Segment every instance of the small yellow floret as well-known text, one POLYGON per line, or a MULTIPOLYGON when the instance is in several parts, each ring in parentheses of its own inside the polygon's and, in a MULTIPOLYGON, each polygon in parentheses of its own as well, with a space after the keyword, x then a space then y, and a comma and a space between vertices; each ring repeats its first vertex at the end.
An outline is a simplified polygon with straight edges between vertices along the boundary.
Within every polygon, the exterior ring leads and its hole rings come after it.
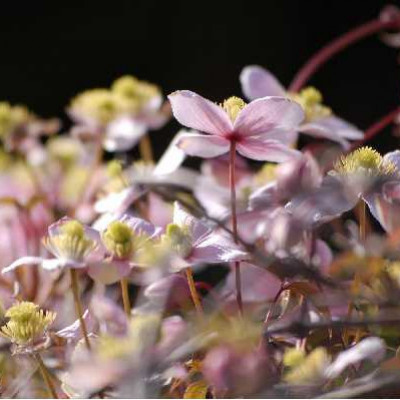
POLYGON ((370 147, 363 147, 358 149, 346 156, 342 156, 340 160, 336 163, 335 168, 336 171, 342 174, 349 174, 361 171, 364 171, 374 175, 392 175, 397 173, 397 167, 390 161, 382 159, 384 158, 378 152, 370 147))
POLYGON ((190 254, 192 250, 192 239, 190 234, 185 227, 181 227, 176 224, 170 224, 167 226, 166 233, 164 239, 175 252, 179 255, 184 258, 190 254))
POLYGON ((51 242, 52 246, 55 247, 59 255, 68 259, 72 259, 79 262, 83 260, 87 254, 94 249, 96 245, 95 241, 87 237, 86 238, 84 227, 80 222, 73 220, 64 223, 60 226, 58 234, 53 237, 46 239, 51 242))
POLYGON ((56 316, 55 312, 44 311, 37 305, 26 301, 17 303, 7 310, 5 317, 10 319, 1 329, 1 334, 15 343, 19 345, 25 345, 43 336, 49 325, 52 324, 56 316))
POLYGON ((283 358, 283 363, 285 367, 290 367, 292 368, 298 365, 302 362, 303 362, 306 357, 306 355, 305 351, 300 349, 294 348, 290 348, 285 351, 283 358))
POLYGON ((330 362, 330 357, 325 348, 319 347, 314 350, 299 364, 293 367, 286 375, 284 379, 287 382, 291 384, 308 384, 317 383, 324 380, 324 373, 326 368, 330 362))
POLYGON ((309 86, 305 88, 298 93, 295 93, 290 95, 292 99, 301 105, 304 110, 307 122, 320 118, 329 116, 331 113, 331 109, 323 104, 323 98, 321 93, 314 87, 309 86))
POLYGON ((241 98, 234 96, 232 96, 223 102, 222 107, 225 110, 232 122, 234 122, 236 119, 241 110, 246 106, 246 104, 241 98))
POLYGON ((120 79, 115 80, 110 89, 115 93, 122 96, 126 99, 136 103, 137 108, 141 108, 149 102, 153 98, 160 95, 160 89, 156 85, 143 81, 139 80, 133 76, 126 75, 119 78, 120 79))
POLYGON ((12 106, 7 102, 0 102, 0 137, 4 138, 8 136, 11 131, 19 125, 27 122, 35 116, 24 106, 18 105, 12 106))
POLYGON ((127 224, 120 221, 115 221, 110 223, 108 227, 102 236, 103 242, 108 251, 118 258, 128 258, 132 255, 134 248, 134 235, 131 229, 127 224))

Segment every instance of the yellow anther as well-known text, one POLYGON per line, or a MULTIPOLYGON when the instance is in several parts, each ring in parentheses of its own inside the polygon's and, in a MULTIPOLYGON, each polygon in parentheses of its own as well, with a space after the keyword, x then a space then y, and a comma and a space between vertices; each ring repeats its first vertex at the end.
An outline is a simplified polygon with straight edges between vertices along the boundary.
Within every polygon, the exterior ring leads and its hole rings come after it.
POLYGON ((185 227, 181 227, 176 224, 170 224, 167 226, 166 233, 164 239, 177 254, 184 258, 190 254, 192 250, 192 239, 190 234, 185 227))
POLYGON ((304 110, 307 122, 331 115, 331 109, 323 104, 323 98, 321 92, 315 88, 310 86, 305 88, 298 93, 290 94, 290 97, 295 101, 301 105, 304 110))
POLYGON ((134 250, 134 235, 132 230, 127 224, 120 221, 115 221, 111 223, 103 234, 102 237, 103 242, 108 251, 113 255, 119 258, 129 258, 132 254, 134 250))
POLYGON ((18 302, 9 309, 7 311, 5 315, 10 320, 1 329, 0 333, 14 343, 21 345, 27 344, 43 336, 49 325, 51 325, 56 317, 55 313, 39 309, 39 306, 30 302, 18 302))
POLYGON ((56 250, 59 256, 77 261, 82 262, 87 255, 96 247, 95 241, 87 237, 86 238, 84 227, 80 222, 73 220, 64 223, 60 226, 58 234, 52 237, 47 239, 56 250))
POLYGON ((238 97, 232 96, 223 102, 222 107, 227 113, 233 123, 236 119, 241 110, 246 106, 246 104, 242 99, 238 97))
POLYGON ((342 156, 340 160, 335 165, 335 170, 341 174, 345 175, 357 172, 362 172, 374 175, 393 175, 398 172, 395 164, 388 160, 385 160, 377 151, 370 147, 363 147, 358 149, 346 156, 342 156))
POLYGON ((18 105, 12 106, 7 102, 0 102, 0 137, 3 138, 7 137, 10 132, 19 125, 25 123, 34 118, 34 114, 33 114, 24 106, 18 105))

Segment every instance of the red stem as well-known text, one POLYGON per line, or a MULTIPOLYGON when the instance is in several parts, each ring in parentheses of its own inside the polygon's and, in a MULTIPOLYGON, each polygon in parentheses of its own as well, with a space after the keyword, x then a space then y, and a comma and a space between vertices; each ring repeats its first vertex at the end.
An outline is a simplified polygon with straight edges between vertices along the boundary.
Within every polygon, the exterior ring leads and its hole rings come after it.
POLYGON ((368 22, 342 35, 330 42, 311 57, 296 74, 289 87, 289 92, 298 92, 307 82, 316 71, 326 62, 336 54, 363 38, 367 37, 373 34, 386 29, 399 28, 400 26, 400 18, 395 18, 390 20, 384 21, 377 19, 368 22))
POLYGON ((355 149, 366 142, 370 140, 386 127, 394 121, 396 117, 400 115, 400 107, 396 108, 377 121, 370 126, 365 132, 364 138, 357 142, 353 143, 349 150, 349 153, 355 149))
MULTIPOLYGON (((229 177, 231 197, 232 228, 233 233, 233 237, 236 244, 238 243, 237 218, 236 207, 236 190, 235 186, 236 178, 235 173, 236 145, 236 141, 231 141, 230 152, 229 177)), ((235 273, 236 295, 237 303, 240 315, 243 315, 243 307, 241 291, 241 283, 240 266, 240 262, 234 262, 235 269, 235 273)))

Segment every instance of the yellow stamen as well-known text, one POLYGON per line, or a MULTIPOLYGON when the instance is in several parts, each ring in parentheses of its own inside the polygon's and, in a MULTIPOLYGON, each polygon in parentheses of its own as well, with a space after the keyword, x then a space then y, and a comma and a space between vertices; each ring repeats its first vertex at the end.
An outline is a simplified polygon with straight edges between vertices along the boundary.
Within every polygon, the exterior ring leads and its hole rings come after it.
POLYGON ((246 104, 241 98, 234 96, 232 96, 223 102, 222 107, 227 113, 233 123, 236 119, 241 110, 246 106, 246 104))

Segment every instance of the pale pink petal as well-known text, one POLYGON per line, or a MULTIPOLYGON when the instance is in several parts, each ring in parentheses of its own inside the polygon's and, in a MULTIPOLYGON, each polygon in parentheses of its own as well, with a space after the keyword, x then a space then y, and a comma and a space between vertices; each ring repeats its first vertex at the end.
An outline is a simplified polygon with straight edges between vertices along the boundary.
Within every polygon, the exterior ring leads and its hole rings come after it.
POLYGON ((11 264, 5 268, 2 269, 2 274, 8 273, 21 266, 28 265, 37 265, 37 266, 41 265, 44 259, 40 257, 34 257, 26 256, 20 258, 16 260, 11 264))
POLYGON ((199 134, 185 134, 180 137, 177 143, 178 148, 182 150, 188 155, 201 157, 206 158, 212 158, 223 154, 229 151, 230 142, 226 139, 218 136, 210 136, 199 134))
POLYGON ((161 228, 155 226, 151 223, 139 218, 128 216, 130 215, 124 214, 119 220, 124 223, 128 225, 136 235, 144 235, 149 238, 153 238, 158 237, 161 233, 161 228))
POLYGON ((247 138, 237 144, 237 151, 243 156, 252 159, 261 161, 282 162, 287 161, 296 157, 298 157, 302 154, 298 151, 290 148, 275 140, 266 140, 262 138, 247 138))
POLYGON ((217 135, 223 135, 232 132, 232 125, 230 119, 223 109, 219 106, 193 92, 186 90, 181 91, 176 91, 168 96, 171 104, 174 117, 184 126, 207 133, 217 135))
POLYGON ((286 96, 286 90, 272 74, 267 70, 260 66, 252 65, 244 68, 240 75, 240 80, 243 93, 250 101, 267 96, 286 96))
POLYGON ((388 161, 392 162, 397 168, 400 173, 400 150, 396 150, 385 154, 383 158, 385 162, 388 161))
POLYGON ((138 122, 131 118, 127 117, 122 117, 124 118, 119 118, 109 124, 107 128, 105 137, 103 141, 103 146, 107 151, 112 152, 121 151, 125 151, 129 150, 136 145, 144 134, 146 133, 147 129, 146 125, 138 122))
POLYGON ((241 136, 258 136, 267 133, 275 128, 280 128, 288 130, 296 129, 304 118, 304 112, 300 105, 290 99, 283 97, 272 96, 254 100, 243 108, 236 119, 234 125, 234 129, 235 133, 241 136))
POLYGON ((242 261, 248 258, 248 254, 239 249, 238 246, 226 237, 218 234, 210 234, 193 248, 192 252, 186 260, 188 265, 192 265, 204 263, 220 263, 238 261, 242 261))
MULTIPOLYGON (((264 269, 248 263, 241 263, 242 298, 244 302, 258 302, 269 301, 273 299, 281 288, 282 283, 276 276, 264 269)), ((227 277, 224 285, 219 293, 221 297, 225 298, 227 300, 236 300, 236 296, 235 273, 232 271, 227 277)))
MULTIPOLYGON (((77 319, 70 325, 54 333, 59 337, 61 337, 65 339, 76 340, 80 338, 81 334, 80 320, 78 319, 77 319)), ((89 310, 88 312, 87 308, 83 314, 83 319, 85 320, 86 324, 88 323, 89 315, 89 310)))
POLYGON ((343 147, 347 147, 348 143, 347 140, 358 140, 362 139, 364 135, 363 132, 353 125, 335 116, 328 116, 330 117, 321 118, 302 125, 300 128, 301 132, 317 138, 321 138, 326 139, 340 143, 343 147))
POLYGON ((182 136, 185 135, 192 134, 191 131, 185 129, 181 129, 174 137, 161 157, 157 163, 153 171, 153 175, 163 175, 172 173, 180 167, 186 157, 186 153, 182 149, 178 148, 177 144, 182 136))
POLYGON ((101 283, 105 285, 113 284, 117 282, 128 275, 129 275, 131 269, 131 265, 127 262, 112 261, 110 262, 101 262, 89 265, 88 270, 88 274, 93 280, 101 283))
POLYGON ((179 202, 175 202, 174 204, 173 223, 181 227, 185 227, 188 229, 194 243, 205 236, 206 234, 210 233, 211 229, 205 224, 187 212, 182 207, 179 202))

